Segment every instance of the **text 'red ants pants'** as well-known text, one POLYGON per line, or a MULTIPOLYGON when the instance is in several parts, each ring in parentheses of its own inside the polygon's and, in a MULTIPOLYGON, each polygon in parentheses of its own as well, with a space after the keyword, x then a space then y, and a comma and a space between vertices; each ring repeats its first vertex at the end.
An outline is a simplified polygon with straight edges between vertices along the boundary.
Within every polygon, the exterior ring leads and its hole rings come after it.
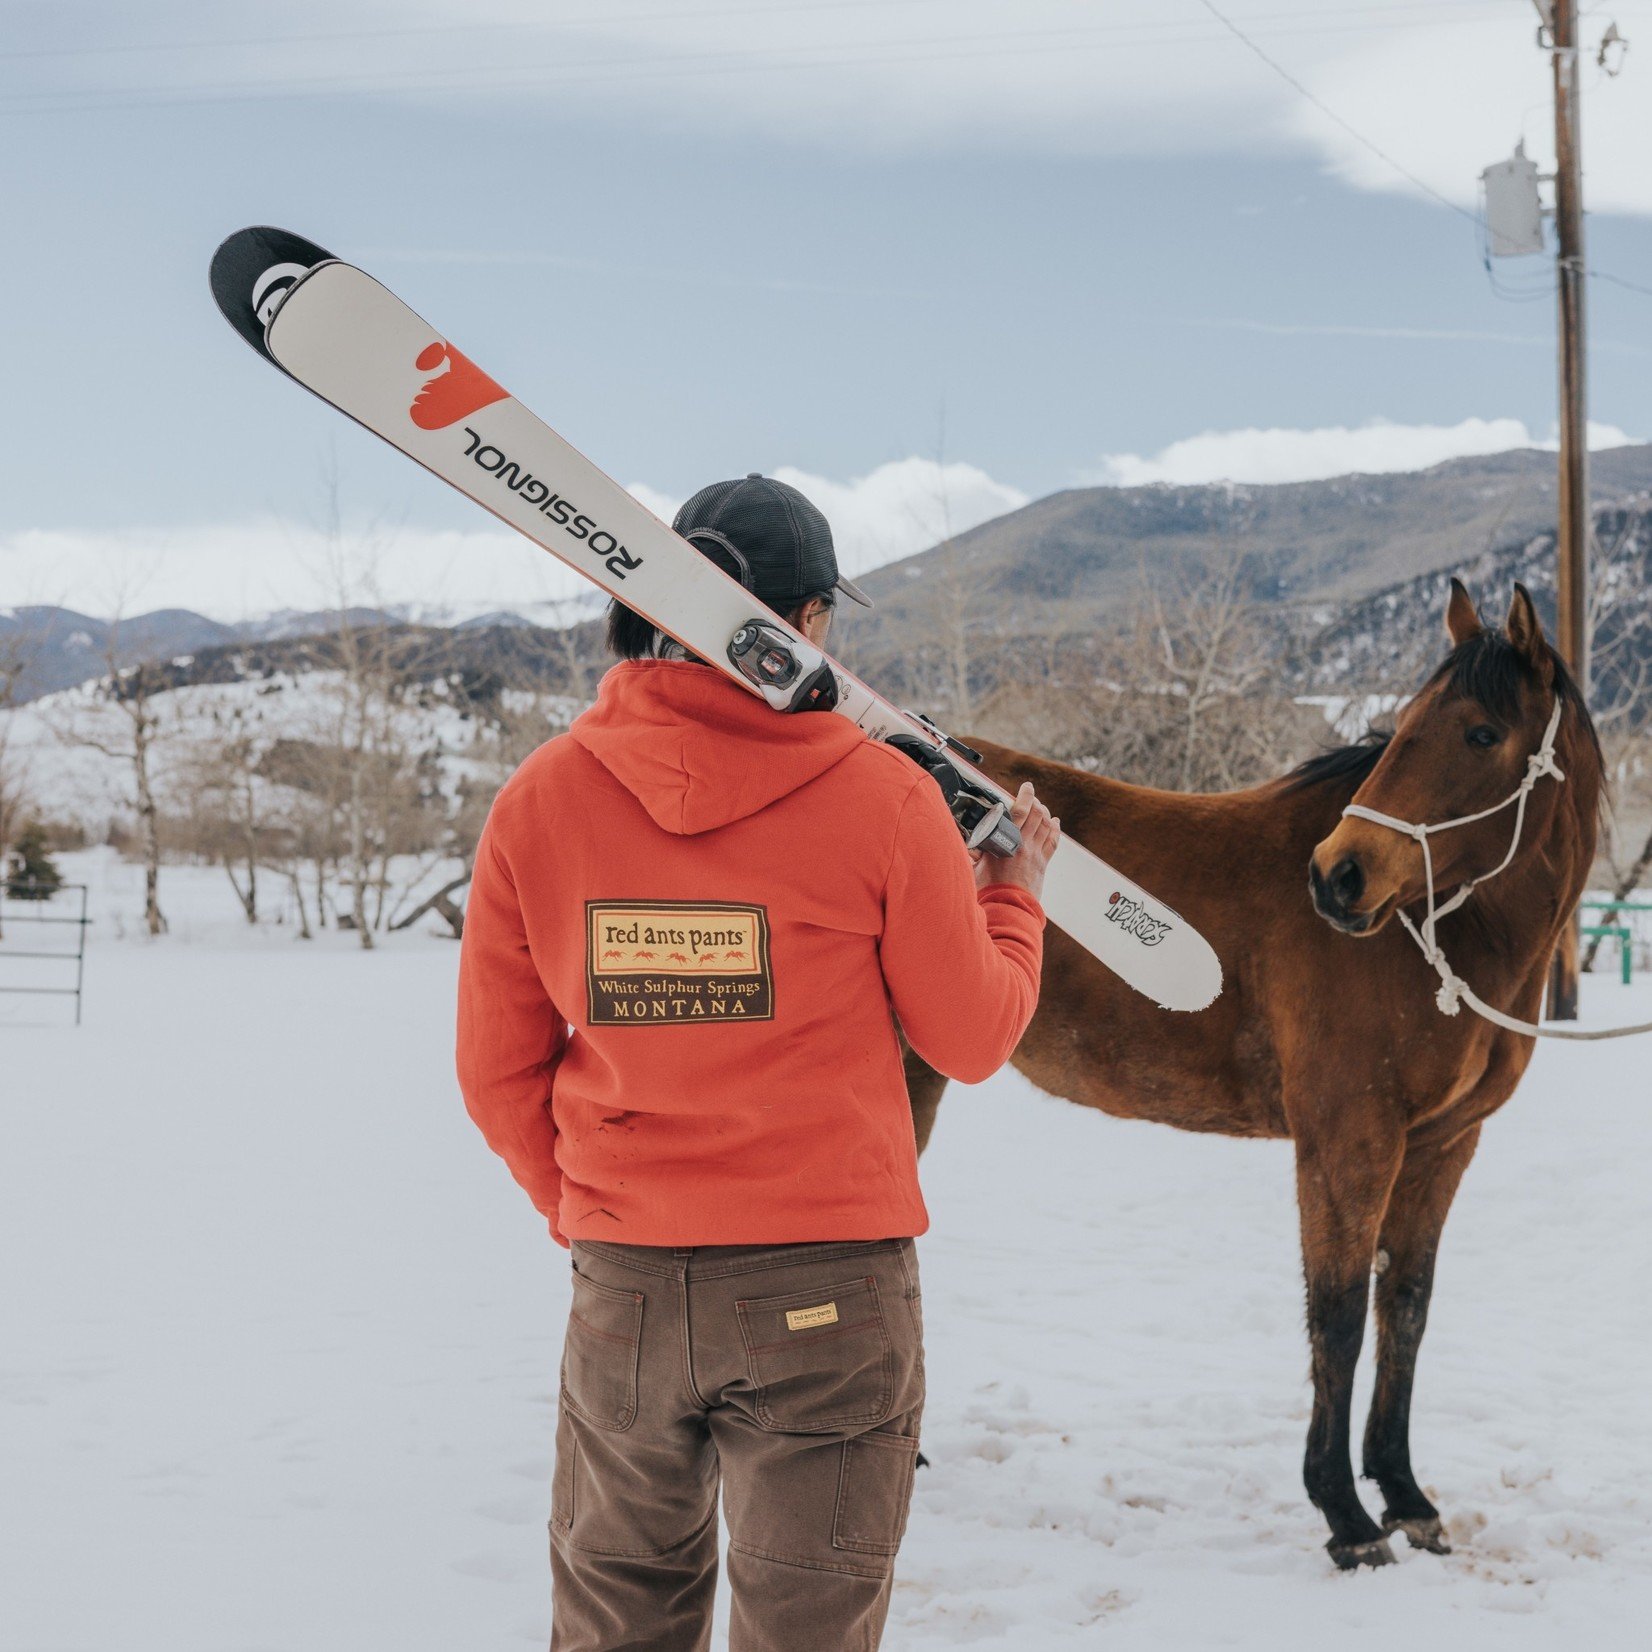
POLYGON ((717 1569, 719 1488, 729 1534, 730 1652, 871 1652, 879 1644, 912 1492, 924 1387, 920 1293, 913 1242, 883 1241, 672 1249, 574 1241, 572 1305, 563 1362, 551 1528, 554 1652, 605 1652, 618 1646, 660 1652, 702 1652, 709 1646, 717 1569))

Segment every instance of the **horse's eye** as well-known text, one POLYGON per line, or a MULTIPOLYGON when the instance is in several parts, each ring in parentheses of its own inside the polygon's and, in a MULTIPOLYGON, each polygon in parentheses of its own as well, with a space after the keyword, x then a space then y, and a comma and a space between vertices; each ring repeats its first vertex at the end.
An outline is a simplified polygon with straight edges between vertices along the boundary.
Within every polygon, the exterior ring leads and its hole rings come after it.
POLYGON ((1467 731, 1465 738, 1470 745, 1482 749, 1487 749, 1499 743, 1500 735, 1491 725, 1475 725, 1467 731))

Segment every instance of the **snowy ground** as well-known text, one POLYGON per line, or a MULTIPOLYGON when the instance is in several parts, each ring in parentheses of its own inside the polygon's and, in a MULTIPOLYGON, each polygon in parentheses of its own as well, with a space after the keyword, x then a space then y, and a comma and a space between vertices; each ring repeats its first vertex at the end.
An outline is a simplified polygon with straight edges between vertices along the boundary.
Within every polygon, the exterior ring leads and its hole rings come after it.
MULTIPOLYGON (((0 998, 0 1650, 10 1652, 442 1652, 545 1644, 548 1620, 544 1525, 566 1264, 464 1117, 449 1072, 453 943, 409 935, 367 957, 336 937, 309 945, 239 927, 218 874, 168 873, 173 935, 157 945, 135 938, 136 876, 102 855, 69 858, 97 882, 85 1026, 75 1032, 60 1001, 0 998)), ((1012 1075, 949 1096, 924 1177, 936 1224, 922 1245, 932 1378, 926 1452, 887 1648, 1212 1648, 1601 1649, 1643 1645, 1652 1607, 1652 1400, 1648 1400, 1651 1116, 1645 1041, 1541 1051, 1525 1087, 1490 1129, 1449 1228, 1418 1398, 1417 1463, 1448 1516, 1458 1551, 1447 1560, 1408 1552, 1381 1574, 1334 1574, 1296 1477, 1307 1404, 1288 1149, 1120 1124, 1038 1096, 1012 1075)), ((1588 985, 1591 1017, 1652 1014, 1652 986, 1588 985)))

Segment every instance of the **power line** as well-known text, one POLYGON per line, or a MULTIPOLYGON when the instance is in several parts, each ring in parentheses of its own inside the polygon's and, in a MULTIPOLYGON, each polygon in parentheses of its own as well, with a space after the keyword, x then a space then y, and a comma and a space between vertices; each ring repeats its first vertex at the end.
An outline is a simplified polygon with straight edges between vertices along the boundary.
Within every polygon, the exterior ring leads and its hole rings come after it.
POLYGON ((1304 98, 1369 152, 1435 201, 1477 225, 1481 223, 1480 216, 1449 199, 1397 160, 1326 104, 1244 32, 1210 0, 1199 0, 1205 9, 1248 49, 1304 98))
POLYGON ((1652 298, 1652 286, 1638 284, 1607 272, 1585 266, 1584 273, 1590 278, 1607 282, 1622 289, 1652 298))

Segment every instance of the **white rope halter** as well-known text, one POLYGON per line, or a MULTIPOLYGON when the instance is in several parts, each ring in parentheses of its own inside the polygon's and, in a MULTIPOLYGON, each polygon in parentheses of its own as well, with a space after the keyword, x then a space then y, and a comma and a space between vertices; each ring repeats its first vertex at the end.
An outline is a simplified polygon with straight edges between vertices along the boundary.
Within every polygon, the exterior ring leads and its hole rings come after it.
POLYGON ((1520 847, 1529 795, 1545 775, 1564 783, 1565 775, 1554 756, 1563 707, 1558 694, 1539 749, 1528 759, 1526 771, 1517 788, 1500 802, 1476 813, 1433 824, 1411 823, 1358 803, 1346 806, 1343 816, 1363 819, 1397 831, 1415 840, 1422 850, 1427 904, 1420 927, 1402 908, 1397 915, 1441 980, 1435 1002, 1444 1015, 1455 1016, 1464 1003, 1484 1018, 1511 1031, 1527 1035, 1587 1041, 1652 1031, 1652 1022, 1619 1028, 1567 1029, 1540 1026, 1509 1015, 1486 1004, 1450 966, 1437 940, 1437 921, 1462 906, 1476 888, 1509 867, 1520 847), (1484 820, 1511 807, 1516 811, 1509 849, 1496 867, 1465 883, 1443 902, 1437 899, 1430 839, 1433 835, 1484 820))

